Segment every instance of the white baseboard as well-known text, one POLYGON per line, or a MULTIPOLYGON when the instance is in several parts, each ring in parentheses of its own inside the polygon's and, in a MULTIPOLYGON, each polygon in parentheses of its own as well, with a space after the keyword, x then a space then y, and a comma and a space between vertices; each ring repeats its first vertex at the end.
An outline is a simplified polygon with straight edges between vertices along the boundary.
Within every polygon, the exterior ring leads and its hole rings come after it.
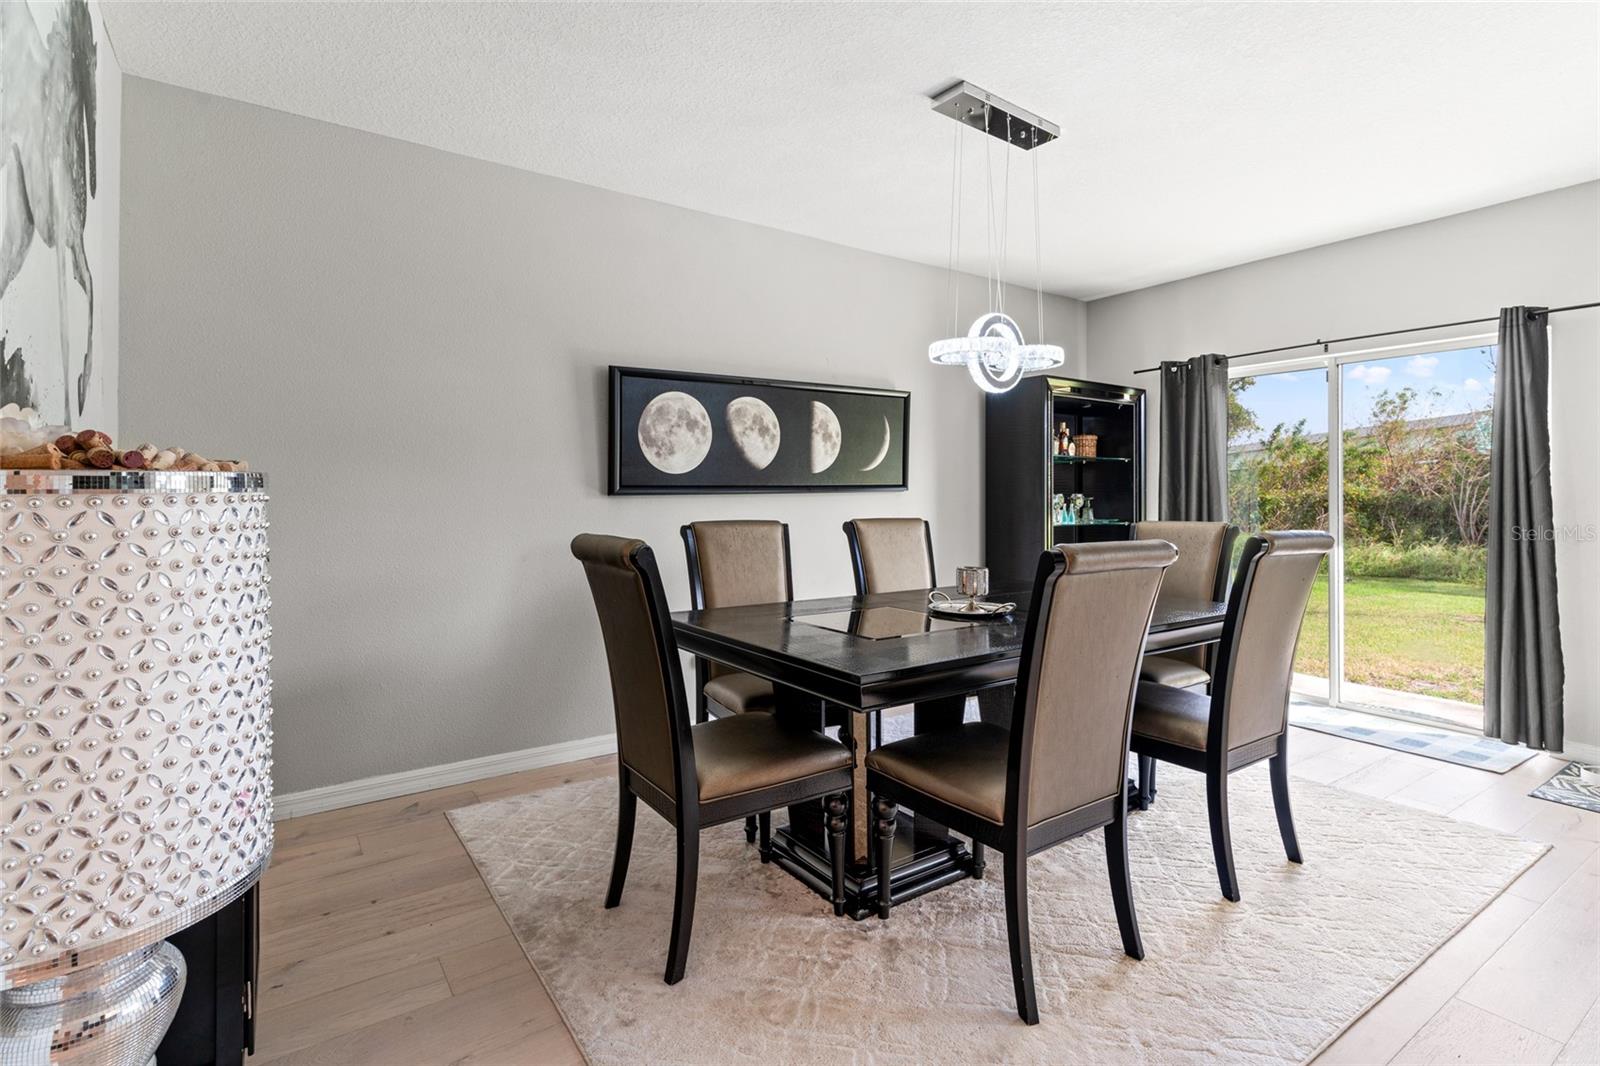
POLYGON ((277 794, 274 798, 274 817, 277 821, 526 770, 615 753, 616 734, 599 736, 366 778, 292 793, 277 794))
POLYGON ((1568 741, 1564 746, 1564 750, 1560 754, 1570 760, 1592 765, 1600 764, 1600 745, 1587 744, 1568 741))

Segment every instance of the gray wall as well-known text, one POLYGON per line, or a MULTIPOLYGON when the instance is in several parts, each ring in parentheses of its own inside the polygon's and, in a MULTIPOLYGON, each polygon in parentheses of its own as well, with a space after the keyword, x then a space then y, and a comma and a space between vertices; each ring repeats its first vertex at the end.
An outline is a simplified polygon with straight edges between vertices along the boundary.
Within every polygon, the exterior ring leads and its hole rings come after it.
MULTIPOLYGON (((124 98, 123 434, 249 460, 271 476, 277 786, 280 793, 612 732, 611 707, 597 624, 568 541, 581 530, 639 535, 655 545, 674 605, 687 605, 679 526, 685 520, 768 516, 791 522, 798 596, 849 592, 842 522, 853 515, 904 514, 930 517, 941 569, 980 559, 981 396, 963 372, 928 365, 925 347, 948 320, 943 271, 498 166, 270 110, 130 77, 124 98), (605 367, 613 363, 903 388, 913 393, 910 492, 809 495, 607 498, 605 367)), ((1050 296, 1046 327, 1082 367, 1083 305, 1050 296)))
MULTIPOLYGON (((1151 388, 1150 455, 1157 456, 1159 375, 1132 375, 1134 369, 1206 352, 1245 352, 1304 341, 1493 315, 1500 306, 1522 304, 1565 305, 1600 299, 1600 183, 1589 183, 1451 217, 1332 244, 1097 301, 1089 304, 1089 376, 1151 388)), ((1600 308, 1552 318, 1552 475, 1557 525, 1579 531, 1556 544, 1567 680, 1566 699, 1568 740, 1594 756, 1600 747, 1600 578, 1600 485, 1600 433, 1595 429, 1600 396, 1600 308)), ((1431 337, 1419 335, 1336 346, 1336 352, 1431 337)), ((1491 325, 1444 330, 1430 336, 1451 337, 1495 328, 1491 325)), ((1151 465, 1149 505, 1154 513, 1160 471, 1151 465)))

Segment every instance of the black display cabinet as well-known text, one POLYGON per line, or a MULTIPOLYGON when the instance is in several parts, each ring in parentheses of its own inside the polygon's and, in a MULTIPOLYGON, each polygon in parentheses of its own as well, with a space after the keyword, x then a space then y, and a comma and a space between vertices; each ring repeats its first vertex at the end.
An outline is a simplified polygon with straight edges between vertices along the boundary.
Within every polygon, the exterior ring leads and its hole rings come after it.
POLYGON ((1143 389, 1041 375, 1024 379, 1009 392, 987 396, 985 414, 985 523, 987 564, 994 588, 1022 588, 1031 585, 1041 552, 1057 544, 1128 539, 1132 523, 1143 519, 1145 488, 1145 394, 1143 389), (1057 525, 1051 505, 1057 493, 1067 496, 1077 493, 1093 498, 1093 524, 1057 525), (1073 435, 1092 434, 1098 437, 1096 458, 1055 456, 1054 439, 1062 422, 1073 435))
POLYGON ((182 953, 188 970, 185 987, 176 1015, 156 1053, 158 1066, 238 1066, 254 1049, 255 993, 258 976, 259 910, 259 883, 225 908, 170 937, 168 941, 182 953))

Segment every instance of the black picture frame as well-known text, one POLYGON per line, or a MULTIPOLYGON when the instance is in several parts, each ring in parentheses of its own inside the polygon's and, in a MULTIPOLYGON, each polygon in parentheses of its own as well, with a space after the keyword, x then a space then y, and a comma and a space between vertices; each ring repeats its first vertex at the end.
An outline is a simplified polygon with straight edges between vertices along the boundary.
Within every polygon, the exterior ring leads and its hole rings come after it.
POLYGON ((609 367, 608 495, 903 491, 908 488, 910 393, 900 390, 616 366, 609 367), (659 407, 656 424, 681 434, 678 440, 655 434, 652 439, 664 442, 651 458, 645 452, 643 423, 666 393, 684 393, 695 402, 659 407), (740 408, 747 416, 736 429, 732 407, 736 400, 749 401, 740 408), (814 469, 819 445, 829 460, 821 470, 814 469), (660 463, 690 463, 682 471, 669 470, 660 463), (817 406, 826 411, 819 427, 817 406))

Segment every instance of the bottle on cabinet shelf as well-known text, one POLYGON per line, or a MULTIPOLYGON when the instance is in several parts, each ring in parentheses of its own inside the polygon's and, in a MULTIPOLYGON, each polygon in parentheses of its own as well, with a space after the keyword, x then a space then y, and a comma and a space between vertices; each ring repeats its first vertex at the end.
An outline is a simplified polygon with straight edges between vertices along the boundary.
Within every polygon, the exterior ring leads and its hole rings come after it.
POLYGON ((1057 456, 1068 456, 1072 454, 1072 443, 1071 436, 1066 422, 1060 422, 1057 434, 1054 451, 1057 456))

